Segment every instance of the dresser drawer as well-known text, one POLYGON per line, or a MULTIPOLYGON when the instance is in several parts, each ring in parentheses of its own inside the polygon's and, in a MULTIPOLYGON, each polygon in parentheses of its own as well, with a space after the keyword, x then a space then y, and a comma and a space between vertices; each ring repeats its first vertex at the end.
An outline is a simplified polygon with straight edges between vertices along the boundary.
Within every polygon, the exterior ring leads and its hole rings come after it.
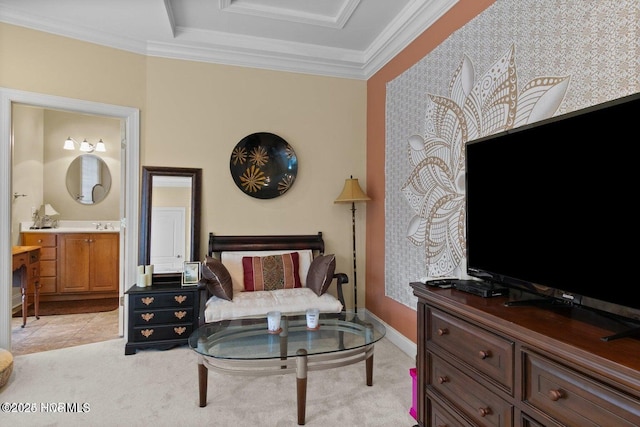
POLYGON ((28 264, 28 257, 26 253, 22 253, 18 255, 13 255, 12 260, 12 270, 14 271, 21 267, 22 265, 27 266, 28 264))
POLYGON ((42 247, 41 250, 41 260, 52 260, 54 261, 54 263, 57 258, 57 248, 55 247, 42 247))
POLYGON ((184 324, 162 325, 154 326, 150 325, 146 327, 142 326, 133 328, 133 336, 129 337, 129 341, 140 342, 166 340, 186 340, 193 331, 193 324, 189 323, 182 323, 184 324))
POLYGON ((524 403, 547 414, 563 424, 585 427, 590 426, 640 426, 640 401, 632 398, 589 377, 583 375, 536 353, 528 351, 523 351, 524 403))
POLYGON ((488 381, 495 383, 502 389, 510 394, 513 394, 514 375, 514 343, 493 333, 436 309, 429 310, 428 326, 429 334, 427 339, 429 345, 435 345, 460 358, 461 360, 485 375, 488 381))
POLYGON ((164 293, 142 294, 137 294, 130 296, 133 300, 133 305, 135 310, 144 309, 151 309, 169 307, 194 307, 194 292, 179 292, 177 293, 164 293))
POLYGON ((41 286, 40 291, 41 294, 46 293, 56 293, 57 291, 56 281, 56 277, 42 277, 42 274, 39 280, 41 286))
POLYGON ((444 409, 443 407, 431 400, 430 410, 428 414, 430 421, 431 419, 430 425, 434 427, 451 427, 455 426, 466 427, 472 427, 472 424, 465 421, 458 415, 454 415, 450 412, 444 409))
POLYGON ((56 261, 50 261, 42 260, 44 261, 40 261, 40 275, 43 276, 56 276, 56 261))
POLYGON ((513 426, 513 406, 485 388, 464 373, 435 355, 431 355, 430 370, 430 376, 431 383, 429 387, 437 392, 477 423, 484 426, 507 427, 513 426))
POLYGON ((171 323, 189 322, 193 323, 193 308, 189 307, 183 307, 185 308, 169 309, 161 309, 150 311, 138 310, 134 311, 134 317, 133 317, 135 326, 144 325, 151 325, 171 323))
POLYGON ((53 233, 40 233, 36 234, 30 233, 23 233, 24 243, 26 245, 46 246, 53 247, 57 246, 57 235, 53 233))

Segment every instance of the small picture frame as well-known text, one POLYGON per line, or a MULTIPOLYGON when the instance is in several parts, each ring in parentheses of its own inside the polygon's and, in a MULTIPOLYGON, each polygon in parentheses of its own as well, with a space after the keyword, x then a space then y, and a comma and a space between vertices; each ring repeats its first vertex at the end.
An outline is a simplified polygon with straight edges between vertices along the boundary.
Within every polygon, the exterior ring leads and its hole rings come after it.
POLYGON ((182 275, 182 286, 191 286, 198 285, 200 278, 200 266, 201 266, 200 262, 184 262, 184 265, 182 275))

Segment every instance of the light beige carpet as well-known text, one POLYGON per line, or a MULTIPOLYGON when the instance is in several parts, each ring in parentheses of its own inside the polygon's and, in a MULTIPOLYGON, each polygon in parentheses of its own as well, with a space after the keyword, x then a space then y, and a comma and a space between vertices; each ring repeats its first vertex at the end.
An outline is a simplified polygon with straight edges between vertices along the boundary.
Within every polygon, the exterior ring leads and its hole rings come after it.
MULTIPOLYGON (((0 404, 4 405, 0 415, 0 426, 211 426, 234 427, 240 425, 269 426, 297 426, 295 374, 266 377, 231 376, 209 372, 208 403, 205 408, 198 407, 197 356, 186 346, 165 351, 145 350, 125 357, 123 338, 104 342, 14 357, 14 370, 8 384, 0 390, 0 404), (43 407, 56 408, 58 403, 69 406, 86 404, 86 412, 42 412, 43 407), (2 402, 35 404, 35 412, 4 412, 6 405, 2 402)), ((408 414, 412 401, 412 382, 408 370, 414 366, 413 359, 384 339, 375 345, 373 387, 366 387, 364 362, 341 368, 310 372, 308 378, 306 426, 394 426, 413 426, 417 422, 408 414)))

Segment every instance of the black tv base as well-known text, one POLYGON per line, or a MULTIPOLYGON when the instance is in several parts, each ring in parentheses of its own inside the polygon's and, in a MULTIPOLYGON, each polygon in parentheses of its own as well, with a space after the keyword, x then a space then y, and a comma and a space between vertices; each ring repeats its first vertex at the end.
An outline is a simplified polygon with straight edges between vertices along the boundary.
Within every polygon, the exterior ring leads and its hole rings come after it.
POLYGON ((606 336, 602 337, 601 340, 606 342, 621 338, 629 337, 633 337, 640 336, 640 326, 636 325, 631 326, 629 321, 609 314, 605 312, 596 312, 605 318, 609 319, 619 325, 623 325, 625 329, 619 332, 606 336))
POLYGON ((527 306, 568 306, 568 304, 563 303, 553 298, 527 298, 529 299, 512 300, 505 302, 504 305, 508 307, 527 306))
MULTIPOLYGON (((599 310, 584 306, 576 305, 553 298, 530 296, 529 292, 520 292, 521 299, 513 299, 505 302, 503 306, 510 307, 517 307, 532 306, 553 309, 565 308, 570 310, 570 316, 583 318, 584 321, 618 331, 606 336, 601 337, 601 340, 607 342, 622 338, 628 338, 640 337, 640 324, 630 319, 621 317, 599 310), (602 325, 605 318, 607 325, 602 325)), ((512 290, 511 295, 517 292, 512 290)))
POLYGON ((634 327, 636 328, 631 328, 621 332, 607 336, 602 337, 601 340, 606 341, 611 341, 620 338, 631 337, 640 336, 640 327, 634 327))

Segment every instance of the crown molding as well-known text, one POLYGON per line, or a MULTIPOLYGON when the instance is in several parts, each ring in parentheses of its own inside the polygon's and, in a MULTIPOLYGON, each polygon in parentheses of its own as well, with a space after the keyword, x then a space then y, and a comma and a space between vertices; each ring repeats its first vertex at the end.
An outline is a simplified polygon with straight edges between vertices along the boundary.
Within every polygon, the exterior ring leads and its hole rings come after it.
MULTIPOLYGON (((94 31, 80 25, 62 25, 58 22, 39 17, 30 16, 8 8, 0 9, 0 21, 62 36, 149 56, 229 65, 362 80, 367 80, 458 2, 458 0, 413 0, 403 11, 384 31, 365 52, 317 45, 208 31, 192 30, 175 26, 169 2, 164 0, 173 40, 169 41, 144 41, 94 31), (216 40, 212 44, 205 40, 216 40)), ((347 2, 347 6, 353 6, 354 2, 347 2)))

